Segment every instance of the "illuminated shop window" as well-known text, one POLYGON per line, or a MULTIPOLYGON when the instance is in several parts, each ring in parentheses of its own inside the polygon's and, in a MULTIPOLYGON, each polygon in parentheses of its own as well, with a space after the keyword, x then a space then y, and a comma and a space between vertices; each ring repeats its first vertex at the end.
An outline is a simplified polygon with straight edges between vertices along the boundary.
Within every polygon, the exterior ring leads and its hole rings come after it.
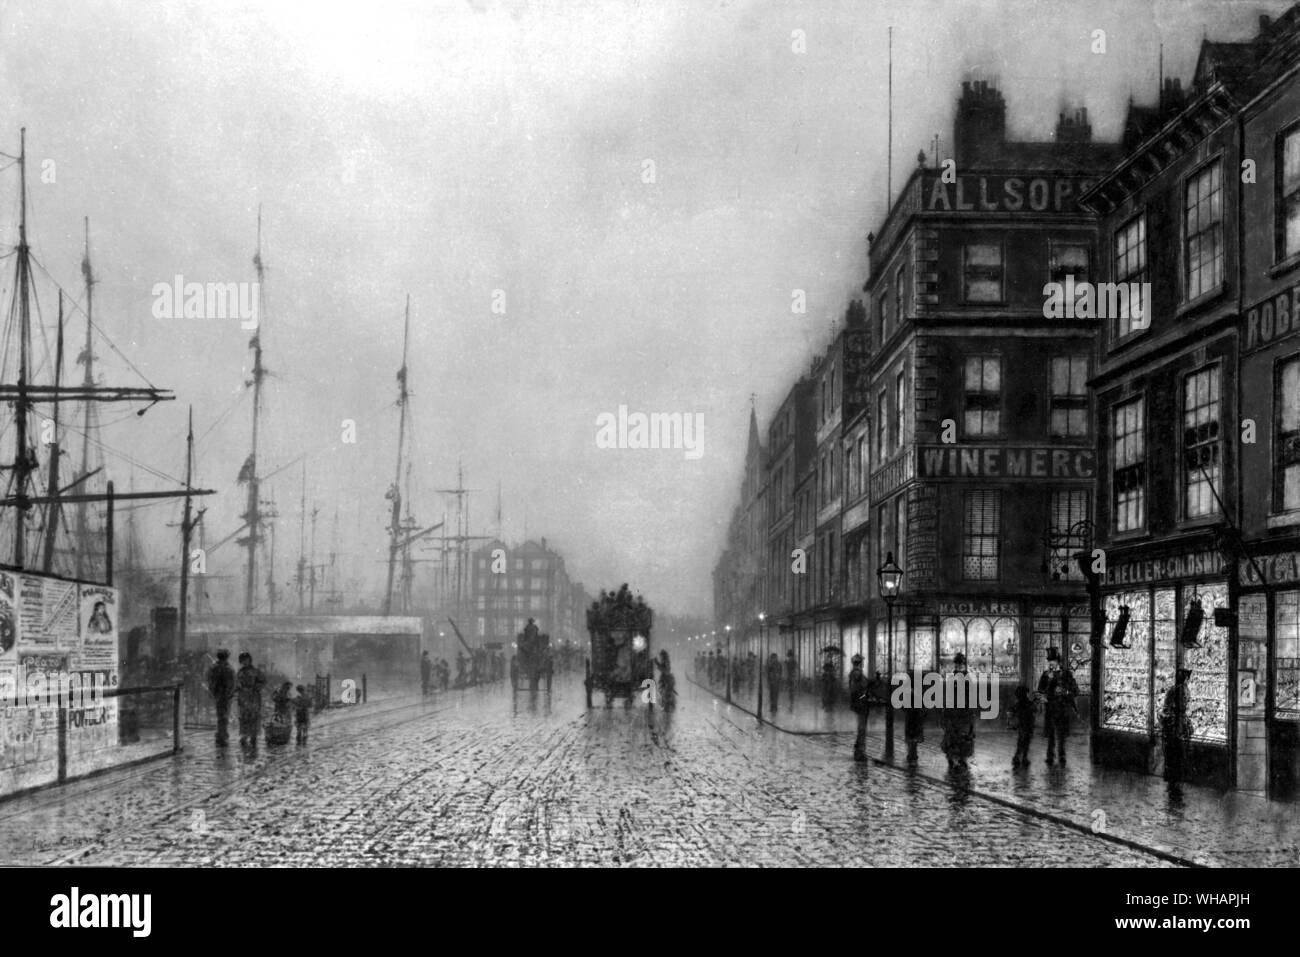
POLYGON ((1276 651, 1274 677, 1275 701, 1275 718, 1289 721, 1300 721, 1300 590, 1277 592, 1275 600, 1275 621, 1276 651))

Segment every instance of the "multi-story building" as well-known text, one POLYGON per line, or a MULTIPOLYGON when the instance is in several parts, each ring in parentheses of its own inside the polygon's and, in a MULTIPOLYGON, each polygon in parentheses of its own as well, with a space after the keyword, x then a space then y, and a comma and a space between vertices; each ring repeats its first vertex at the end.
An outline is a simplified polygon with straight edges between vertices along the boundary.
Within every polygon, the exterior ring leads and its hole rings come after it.
POLYGON ((783 658, 787 649, 794 647, 793 624, 799 587, 808 577, 793 572, 797 539, 796 506, 796 489, 799 476, 806 475, 815 449, 816 390, 811 379, 802 376, 790 390, 778 408, 768 428, 768 452, 766 504, 768 530, 766 604, 768 646, 783 658))
POLYGON ((1099 656, 1102 688, 1095 753, 1109 763, 1156 772, 1161 767, 1160 714, 1179 668, 1190 669, 1188 717, 1192 726, 1192 777, 1262 791, 1291 794, 1296 786, 1300 716, 1300 551, 1296 546, 1300 505, 1300 366, 1295 317, 1300 303, 1300 54, 1299 7, 1275 22, 1264 17, 1256 38, 1234 44, 1204 40, 1189 90, 1168 83, 1157 107, 1130 120, 1126 156, 1083 200, 1101 216, 1102 273, 1109 281, 1150 283, 1142 316, 1130 311, 1101 322, 1094 389, 1099 451, 1096 522, 1107 565, 1098 596, 1108 624, 1099 656))
POLYGON ((474 619, 472 634, 464 636, 473 643, 509 649, 530 618, 534 618, 541 632, 548 633, 554 646, 566 641, 582 644, 585 639, 585 595, 580 584, 575 587, 567 574, 563 557, 547 545, 546 538, 536 541, 530 540, 513 547, 500 540, 492 540, 473 552, 471 566, 471 597, 474 619), (583 601, 574 608, 575 597, 583 601))
POLYGON ((732 514, 724 550, 713 571, 714 610, 719 647, 730 641, 732 652, 756 642, 763 629, 758 615, 765 610, 767 529, 766 502, 767 477, 766 457, 758 427, 755 409, 751 409, 747 449, 739 502, 732 514))
POLYGON ((867 290, 872 345, 868 367, 870 548, 859 556, 874 634, 870 666, 885 673, 905 667, 948 670, 960 651, 973 671, 1000 674, 1009 698, 1015 683, 1034 681, 1046 664, 1048 647, 1064 649, 1086 694, 1090 678, 1089 624, 1083 573, 1068 559, 1087 535, 1095 455, 1087 389, 1096 319, 1067 310, 1059 318, 1046 306, 1048 282, 1086 283, 1095 277, 1096 222, 1077 200, 1118 158, 1118 144, 1094 143, 1085 111, 1062 117, 1050 142, 1008 141, 1005 103, 1000 91, 983 81, 964 84, 955 117, 952 158, 927 169, 922 156, 870 245, 867 290), (904 572, 901 596, 893 609, 893 663, 889 662, 888 607, 880 598, 875 572, 891 553, 904 572))
POLYGON ((842 458, 844 467, 841 537, 842 600, 840 610, 840 644, 848 660, 855 654, 869 655, 870 631, 868 620, 868 576, 873 576, 875 568, 871 563, 871 500, 868 480, 871 473, 873 437, 869 412, 871 401, 870 363, 871 337, 865 305, 855 299, 849 306, 845 318, 841 411, 842 458))

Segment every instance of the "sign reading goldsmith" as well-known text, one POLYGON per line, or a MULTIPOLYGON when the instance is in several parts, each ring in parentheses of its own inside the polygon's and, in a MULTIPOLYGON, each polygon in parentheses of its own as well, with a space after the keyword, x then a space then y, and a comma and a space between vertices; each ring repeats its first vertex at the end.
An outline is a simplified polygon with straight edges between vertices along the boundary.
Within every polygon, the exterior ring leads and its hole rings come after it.
POLYGON ((1136 584, 1160 581, 1174 581, 1187 578, 1219 574, 1223 573, 1224 561, 1222 555, 1216 551, 1206 550, 1148 559, 1110 564, 1106 572, 1106 585, 1136 584))
POLYGON ((1091 448, 1075 447, 1068 448, 983 446, 921 446, 920 473, 922 477, 939 479, 972 478, 989 478, 1029 480, 1042 478, 1091 479, 1095 472, 1095 452, 1091 448))
POLYGON ((1278 554, 1257 557, 1254 565, 1249 559, 1241 559, 1238 564, 1239 578, 1244 586, 1257 586, 1264 583, 1279 584, 1300 582, 1300 552, 1287 552, 1278 554), (1264 576, 1263 583, 1256 571, 1256 563, 1264 576))

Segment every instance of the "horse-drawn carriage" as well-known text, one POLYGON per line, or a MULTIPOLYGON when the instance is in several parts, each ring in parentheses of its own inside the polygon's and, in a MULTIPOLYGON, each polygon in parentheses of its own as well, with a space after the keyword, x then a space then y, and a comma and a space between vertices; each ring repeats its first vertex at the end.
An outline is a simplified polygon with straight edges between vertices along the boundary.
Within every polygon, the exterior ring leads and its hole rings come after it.
POLYGON ((588 708, 592 707, 592 695, 595 690, 603 692, 607 708, 615 697, 623 697, 626 705, 630 705, 634 693, 639 690, 645 680, 654 678, 650 647, 652 612, 639 595, 634 601, 625 583, 615 595, 602 592, 601 598, 593 603, 587 613, 587 625, 590 635, 591 653, 587 663, 586 690, 588 708))

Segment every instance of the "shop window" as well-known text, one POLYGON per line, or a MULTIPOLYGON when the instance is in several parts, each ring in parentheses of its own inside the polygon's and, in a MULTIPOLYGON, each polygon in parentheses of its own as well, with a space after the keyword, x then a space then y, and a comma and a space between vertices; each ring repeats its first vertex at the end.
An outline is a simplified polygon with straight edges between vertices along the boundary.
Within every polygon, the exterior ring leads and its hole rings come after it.
POLYGON ((935 630, 933 625, 923 624, 913 626, 911 638, 912 646, 912 653, 911 670, 926 672, 931 671, 935 665, 935 630))
POLYGON ((1053 437, 1072 437, 1087 436, 1089 428, 1087 381, 1088 361, 1086 356, 1056 357, 1051 360, 1050 405, 1050 430, 1053 437))
POLYGON ((1118 620, 1121 606, 1128 606, 1130 615, 1125 637, 1129 647, 1121 648, 1104 643, 1102 684, 1101 723, 1103 727, 1146 735, 1151 734, 1151 601, 1147 590, 1107 595, 1105 601, 1107 622, 1106 629, 1108 636, 1118 620))
POLYGON ((1300 509, 1300 354, 1278 364, 1274 388, 1274 418, 1276 429, 1273 446, 1274 498, 1274 511, 1286 511, 1300 509))
POLYGON ((1274 677, 1275 708, 1274 715, 1277 719, 1289 721, 1300 721, 1300 590, 1278 591, 1275 597, 1275 624, 1276 647, 1274 677))
POLYGON ((1073 674, 1081 694, 1091 694, 1091 646, 1089 642, 1091 630, 1089 614, 1086 606, 1071 607, 1068 619, 1068 634, 1063 642, 1061 613, 1058 608, 1039 609, 1032 621, 1033 637, 1033 662, 1032 667, 1033 687, 1037 688, 1037 680, 1048 669, 1048 648, 1056 648, 1059 654, 1064 648, 1064 658, 1073 674))
POLYGON ((1191 595, 1199 595, 1206 616, 1201 628, 1199 647, 1184 647, 1182 666, 1193 670, 1189 682, 1188 718, 1192 726, 1192 740, 1218 744, 1227 743, 1227 706, 1229 630, 1213 625, 1213 608, 1227 607, 1227 589, 1225 584, 1218 583, 1191 588, 1184 586, 1181 590, 1180 611, 1184 616, 1191 595))
POLYGON ((1000 572, 999 566, 1000 548, 1000 492, 993 490, 967 491, 964 496, 964 516, 962 546, 962 577, 966 580, 998 580, 1000 572))
POLYGON ((1178 644, 1176 602, 1176 590, 1172 587, 1155 589, 1152 622, 1152 633, 1154 661, 1153 678, 1153 728, 1158 731, 1160 724, 1160 714, 1166 694, 1175 685, 1178 644))
POLYGON ((968 244, 963 247, 963 301, 970 303, 1003 301, 1003 249, 1000 243, 985 244, 968 244))
POLYGON ((1223 257, 1221 163, 1216 160, 1191 177, 1186 184, 1184 215, 1184 251, 1186 300, 1193 300, 1212 291, 1222 283, 1224 272, 1223 257))
POLYGON ((1275 194, 1277 259, 1282 260, 1300 253, 1300 124, 1279 135, 1278 144, 1276 193, 1275 194))
POLYGON ((966 436, 981 437, 994 437, 1000 434, 1000 419, 1002 391, 1001 378, 1001 358, 997 356, 971 356, 966 359, 964 369, 964 428, 966 436))
POLYGON ((993 672, 993 631, 991 622, 983 617, 968 621, 966 628, 966 653, 968 670, 974 673, 989 674, 993 672))
POLYGON ((1113 465, 1112 480, 1113 506, 1115 529, 1120 532, 1138 530, 1145 526, 1145 495, 1146 473, 1145 450, 1145 405, 1142 397, 1118 406, 1113 411, 1113 465))
POLYGON ((1140 296, 1141 284, 1148 280, 1146 248, 1145 216, 1141 214, 1129 220, 1115 232, 1115 244, 1114 271, 1116 282, 1129 284, 1130 291, 1137 294, 1136 303, 1131 295, 1127 304, 1123 304, 1119 316, 1115 317, 1114 337, 1118 339, 1130 334, 1136 328, 1142 328, 1150 324, 1145 315, 1151 304, 1142 302, 1140 296))
POLYGON ((1220 388, 1219 367, 1213 366, 1184 377, 1183 447, 1184 457, 1184 514, 1187 519, 1218 514, 1217 498, 1221 484, 1220 425, 1220 388))

